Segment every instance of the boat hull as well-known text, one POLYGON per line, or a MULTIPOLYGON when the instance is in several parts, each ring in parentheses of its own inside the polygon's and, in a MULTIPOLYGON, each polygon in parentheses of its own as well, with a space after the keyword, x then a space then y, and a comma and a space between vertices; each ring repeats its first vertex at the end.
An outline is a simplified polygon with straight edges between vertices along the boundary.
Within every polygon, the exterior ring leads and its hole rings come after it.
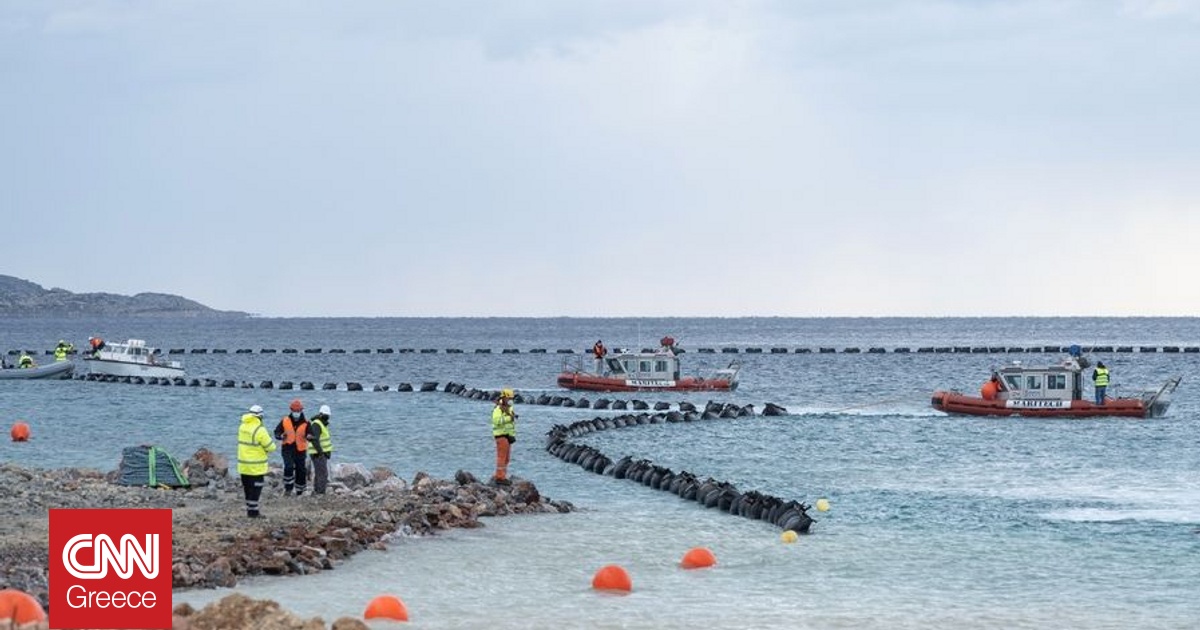
POLYGON ((609 392, 653 391, 736 391, 737 383, 726 379, 712 378, 686 377, 675 380, 637 379, 614 378, 579 372, 564 372, 557 377, 558 386, 571 390, 609 392))
POLYGON ((150 378, 166 378, 183 377, 185 373, 184 369, 170 366, 92 358, 85 359, 89 373, 100 375, 124 376, 150 378))
POLYGON ((1046 400, 1028 399, 1020 400, 998 399, 986 399, 956 392, 936 391, 931 400, 933 408, 950 414, 984 416, 1058 417, 1062 418, 1125 417, 1146 418, 1151 416, 1151 411, 1141 399, 1122 398, 1110 399, 1102 406, 1086 400, 1046 400))
POLYGON ((51 380, 71 378, 76 364, 71 361, 55 361, 55 362, 31 368, 14 368, 0 369, 0 380, 51 380))

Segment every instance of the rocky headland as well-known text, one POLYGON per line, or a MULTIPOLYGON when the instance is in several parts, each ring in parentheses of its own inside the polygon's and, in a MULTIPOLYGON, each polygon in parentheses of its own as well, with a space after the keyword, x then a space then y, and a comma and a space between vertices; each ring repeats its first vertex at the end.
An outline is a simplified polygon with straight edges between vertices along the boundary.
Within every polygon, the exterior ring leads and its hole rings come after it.
POLYGON ((48 510, 52 508, 172 508, 172 571, 174 588, 234 587, 244 575, 298 575, 329 569, 362 549, 384 549, 396 537, 418 537, 449 529, 481 527, 483 517, 538 513, 562 513, 574 510, 572 504, 543 497, 532 482, 517 479, 511 486, 498 487, 479 482, 470 472, 459 471, 453 480, 438 480, 418 472, 410 483, 383 467, 369 469, 359 464, 334 464, 327 495, 294 497, 282 494, 280 469, 272 467, 263 496, 263 518, 246 519, 240 482, 224 457, 202 448, 182 464, 192 488, 162 489, 117 485, 118 473, 76 468, 44 470, 0 463, 0 508, 6 516, 0 520, 0 588, 19 589, 36 597, 48 611, 48 510))
POLYGON ((144 292, 129 296, 110 293, 76 293, 59 288, 46 289, 35 283, 11 276, 0 275, 0 316, 148 316, 203 317, 247 317, 248 313, 236 311, 220 311, 191 300, 176 295, 144 292))

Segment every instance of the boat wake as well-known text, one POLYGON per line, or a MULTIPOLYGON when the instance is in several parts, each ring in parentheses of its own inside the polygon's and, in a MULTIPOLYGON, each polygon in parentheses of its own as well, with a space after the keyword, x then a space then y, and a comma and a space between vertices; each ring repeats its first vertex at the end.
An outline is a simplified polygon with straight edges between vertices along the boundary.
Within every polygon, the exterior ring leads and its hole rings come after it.
POLYGON ((1061 522, 1126 524, 1152 522, 1175 524, 1200 524, 1200 509, 1193 506, 1142 508, 1074 508, 1051 511, 1041 515, 1044 520, 1061 522))

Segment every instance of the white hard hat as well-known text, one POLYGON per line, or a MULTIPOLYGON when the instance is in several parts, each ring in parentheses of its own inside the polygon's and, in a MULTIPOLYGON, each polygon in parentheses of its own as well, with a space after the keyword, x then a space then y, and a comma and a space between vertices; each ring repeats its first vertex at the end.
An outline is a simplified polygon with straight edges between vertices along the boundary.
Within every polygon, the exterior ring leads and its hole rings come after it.
POLYGON ((325 415, 331 415, 331 408, 327 405, 321 405, 319 409, 319 413, 325 415))
POLYGON ((249 409, 250 414, 261 415, 263 412, 263 408, 259 405, 255 404, 257 405, 252 405, 249 409))

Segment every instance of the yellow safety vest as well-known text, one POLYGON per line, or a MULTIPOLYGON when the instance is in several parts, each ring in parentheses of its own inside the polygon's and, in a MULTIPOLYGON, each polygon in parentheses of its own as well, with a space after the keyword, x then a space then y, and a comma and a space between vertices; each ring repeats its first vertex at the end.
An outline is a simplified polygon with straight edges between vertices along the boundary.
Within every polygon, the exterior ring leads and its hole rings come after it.
POLYGON ((242 415, 238 436, 238 473, 246 475, 265 475, 268 471, 268 453, 275 450, 276 446, 259 417, 250 413, 242 415))
POLYGON ((333 451, 332 442, 329 430, 324 420, 319 414, 308 422, 312 425, 319 428, 320 434, 317 441, 321 454, 328 454, 333 451))
POLYGON ((1107 386, 1109 382, 1109 372, 1108 368, 1095 368, 1095 374, 1094 385, 1098 387, 1107 386))
POLYGON ((492 414, 492 419, 493 437, 508 435, 516 438, 515 418, 511 406, 507 409, 502 408, 500 405, 496 405, 492 414))

